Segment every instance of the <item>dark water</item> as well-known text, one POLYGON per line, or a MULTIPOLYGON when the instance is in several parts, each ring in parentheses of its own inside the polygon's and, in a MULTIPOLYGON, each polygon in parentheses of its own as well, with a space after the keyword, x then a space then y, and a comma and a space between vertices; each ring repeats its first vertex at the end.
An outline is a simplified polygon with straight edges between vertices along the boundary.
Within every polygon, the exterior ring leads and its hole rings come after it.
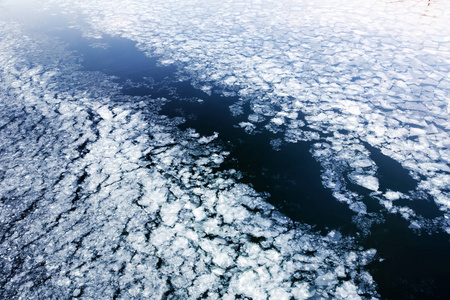
MULTIPOLYGON (((242 116, 233 117, 228 107, 240 99, 233 97, 224 97, 217 93, 209 95, 193 87, 189 81, 178 81, 175 67, 158 67, 157 58, 149 58, 137 49, 134 42, 116 37, 106 37, 100 41, 83 39, 79 30, 65 28, 64 20, 54 17, 47 17, 39 29, 58 37, 69 44, 69 49, 77 51, 83 58, 83 68, 117 76, 117 81, 125 85, 123 93, 129 95, 147 95, 153 97, 164 97, 172 101, 163 107, 162 113, 172 117, 183 116, 186 120, 180 128, 193 128, 203 136, 219 132, 219 141, 231 154, 221 168, 234 168, 242 173, 242 181, 251 185, 258 191, 270 193, 268 201, 293 220, 312 225, 323 233, 335 229, 354 237, 361 246, 376 249, 380 259, 370 264, 369 268, 378 286, 382 298, 391 299, 450 299, 450 286, 448 282, 450 275, 450 243, 446 234, 438 233, 418 235, 408 228, 410 224, 396 215, 382 213, 384 223, 372 225, 369 234, 364 234, 352 220, 355 215, 347 206, 335 200, 328 189, 323 188, 320 177, 321 167, 310 154, 310 143, 285 144, 276 152, 269 143, 278 135, 265 131, 251 136, 235 126, 246 119, 248 107, 242 116), (107 48, 94 48, 89 45, 96 42, 106 43, 107 48)), ((401 165, 374 148, 366 145, 378 167, 378 175, 381 189, 387 188, 408 193, 418 185, 401 165)), ((441 215, 434 203, 428 199, 404 203, 429 218, 441 215)), ((381 208, 368 194, 364 188, 349 185, 351 189, 365 196, 364 201, 370 211, 379 212, 381 208)))

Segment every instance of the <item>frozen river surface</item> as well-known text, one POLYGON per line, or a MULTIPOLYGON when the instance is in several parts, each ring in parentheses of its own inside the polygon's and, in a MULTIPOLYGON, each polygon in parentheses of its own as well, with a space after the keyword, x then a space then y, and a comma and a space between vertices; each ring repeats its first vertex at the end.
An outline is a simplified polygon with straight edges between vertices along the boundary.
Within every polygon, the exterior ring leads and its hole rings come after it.
POLYGON ((448 299, 450 295, 450 219, 450 5, 445 1, 327 0, 309 1, 185 1, 28 0, 0 2, 0 298, 9 299, 397 299, 448 299))

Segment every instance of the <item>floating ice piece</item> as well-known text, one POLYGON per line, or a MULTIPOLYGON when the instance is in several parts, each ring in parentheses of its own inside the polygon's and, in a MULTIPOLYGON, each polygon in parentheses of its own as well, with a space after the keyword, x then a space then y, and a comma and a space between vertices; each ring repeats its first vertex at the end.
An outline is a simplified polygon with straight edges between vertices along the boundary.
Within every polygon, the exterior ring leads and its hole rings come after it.
POLYGON ((373 176, 362 175, 354 174, 356 175, 350 174, 349 177, 352 180, 357 184, 363 187, 373 191, 378 191, 379 187, 379 182, 377 177, 373 176))
POLYGON ((391 201, 398 200, 398 199, 406 197, 403 193, 398 192, 394 191, 387 191, 384 195, 385 198, 391 201))
POLYGON ((284 124, 284 118, 279 116, 279 117, 272 118, 271 121, 272 122, 277 125, 279 126, 284 124))
POLYGON ((264 117, 258 114, 251 114, 248 116, 248 120, 251 122, 256 123, 264 121, 265 119, 264 117))
POLYGON ((340 299, 358 300, 362 298, 357 294, 357 289, 354 285, 346 283, 345 281, 342 285, 336 288, 336 292, 335 296, 339 298, 340 299))
POLYGON ((256 127, 255 125, 249 122, 240 122, 239 125, 241 128, 245 128, 243 129, 248 133, 252 133, 256 127))
POLYGON ((199 139, 199 143, 202 144, 206 144, 211 142, 216 139, 219 135, 216 131, 212 136, 206 137, 202 137, 199 139))

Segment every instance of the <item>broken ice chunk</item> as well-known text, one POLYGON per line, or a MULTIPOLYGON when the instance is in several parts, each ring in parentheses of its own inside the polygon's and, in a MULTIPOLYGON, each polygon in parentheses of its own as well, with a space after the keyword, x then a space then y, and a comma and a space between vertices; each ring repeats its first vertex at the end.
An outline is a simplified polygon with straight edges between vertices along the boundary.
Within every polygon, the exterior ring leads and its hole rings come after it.
POLYGON ((363 175, 355 174, 357 175, 349 174, 349 179, 353 181, 355 183, 367 189, 374 191, 378 191, 379 187, 379 183, 378 179, 374 176, 368 175, 363 175))

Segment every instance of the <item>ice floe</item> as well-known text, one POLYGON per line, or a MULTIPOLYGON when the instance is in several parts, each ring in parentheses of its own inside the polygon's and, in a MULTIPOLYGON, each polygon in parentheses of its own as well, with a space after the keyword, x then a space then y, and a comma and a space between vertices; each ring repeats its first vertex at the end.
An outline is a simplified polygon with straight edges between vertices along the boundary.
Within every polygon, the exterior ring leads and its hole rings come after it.
MULTIPOLYGON (((232 170, 217 171, 217 167, 228 154, 214 141, 219 135, 201 136, 193 130, 180 131, 176 126, 177 122, 157 113, 165 100, 120 95, 120 86, 101 73, 81 71, 75 56, 54 40, 44 36, 25 35, 19 26, 9 20, 0 19, 0 191, 0 298, 80 298, 215 299, 235 299, 241 297, 256 299, 306 299, 312 297, 346 299, 376 298, 376 285, 365 267, 376 254, 374 250, 363 250, 335 231, 323 236, 311 230, 308 226, 292 222, 267 203, 262 196, 247 185, 239 183, 232 170)), ((133 25, 127 18, 113 28, 133 25)))
MULTIPOLYGON (((285 132, 285 142, 318 141, 312 148, 312 153, 322 166, 324 185, 332 189, 337 200, 351 204, 358 202, 350 184, 356 184, 372 191, 387 192, 377 182, 377 166, 359 167, 352 164, 353 159, 345 155, 368 144, 400 163, 418 183, 417 189, 426 192, 435 202, 446 216, 450 213, 449 158, 449 96, 450 79, 449 50, 450 6, 444 1, 402 1, 372 0, 363 2, 346 0, 330 1, 265 1, 261 2, 235 1, 228 2, 218 1, 152 1, 134 0, 112 4, 108 1, 90 1, 78 0, 70 3, 56 0, 48 3, 56 3, 72 14, 81 14, 89 25, 82 30, 121 36, 138 42, 140 49, 151 55, 162 56, 161 61, 177 64, 180 70, 204 86, 220 86, 224 95, 236 95, 249 102, 252 111, 248 119, 255 127, 243 122, 239 125, 250 134, 264 128, 275 133, 285 132), (300 113, 304 116, 305 126, 297 129, 289 124, 300 113), (325 144, 331 143, 330 134, 334 144, 343 144, 342 150, 325 149, 325 144), (344 130, 348 135, 337 135, 344 130), (347 171, 352 175, 342 177, 347 171)), ((234 115, 243 114, 242 105, 231 106, 234 115)), ((366 150, 358 150, 366 161, 370 161, 366 150)), ((443 222, 438 226, 449 231, 449 225, 443 222)))

